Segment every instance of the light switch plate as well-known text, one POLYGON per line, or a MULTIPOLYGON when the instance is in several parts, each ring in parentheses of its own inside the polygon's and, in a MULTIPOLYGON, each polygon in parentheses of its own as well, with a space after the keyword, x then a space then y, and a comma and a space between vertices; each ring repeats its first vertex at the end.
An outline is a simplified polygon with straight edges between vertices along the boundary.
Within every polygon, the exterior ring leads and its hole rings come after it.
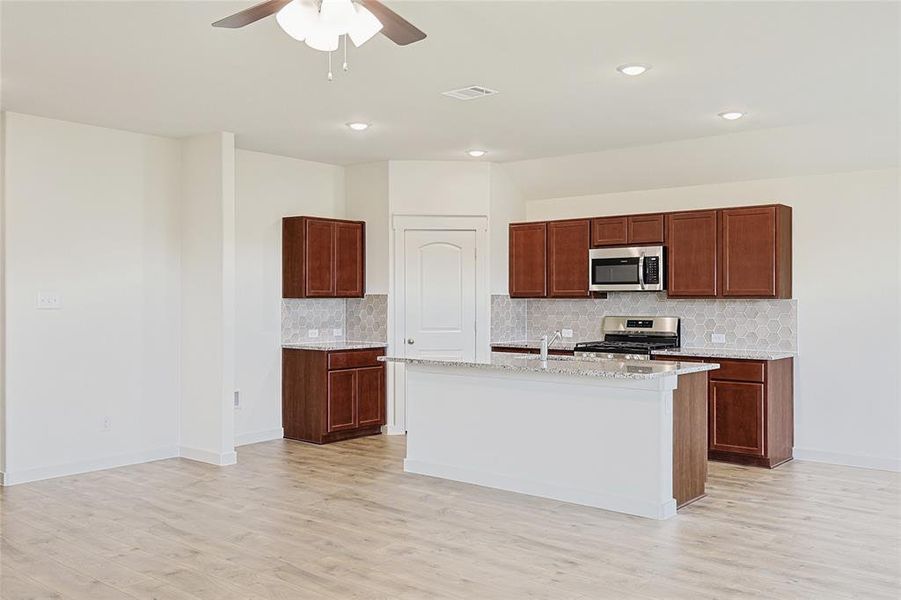
POLYGON ((713 333, 715 334, 711 334, 711 342, 717 344, 722 344, 726 343, 726 338, 725 334, 719 334, 713 333))
POLYGON ((342 337, 343 335, 343 329, 339 328, 334 328, 333 331, 333 336, 338 337, 342 337))
POLYGON ((571 329, 562 329, 561 333, 563 338, 572 338, 573 336, 573 330, 571 329))
POLYGON ((57 310, 61 309, 61 298, 59 294, 55 292, 39 292, 37 298, 37 309, 42 310, 57 310))
POLYGON ((317 329, 309 329, 308 332, 308 337, 311 338, 318 338, 319 336, 319 330, 317 329))

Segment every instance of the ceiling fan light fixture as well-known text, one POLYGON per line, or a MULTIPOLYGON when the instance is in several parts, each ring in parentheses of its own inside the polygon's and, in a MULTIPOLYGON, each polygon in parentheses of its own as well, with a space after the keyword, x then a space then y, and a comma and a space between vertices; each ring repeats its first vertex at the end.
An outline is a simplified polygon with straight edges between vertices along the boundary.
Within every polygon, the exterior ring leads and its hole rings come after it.
POLYGON ((276 13, 276 20, 282 30, 297 41, 304 41, 319 25, 319 14, 315 3, 309 0, 292 0, 276 13))
POLYGON ((355 16, 347 30, 349 36, 356 47, 360 47, 383 29, 383 24, 367 9, 358 3, 354 3, 355 12, 355 16))
POLYGON ((309 32, 305 40, 306 44, 313 49, 325 52, 330 52, 337 51, 339 47, 339 35, 330 29, 320 27, 309 32))
POLYGON ((322 0, 319 13, 322 24, 326 27, 340 33, 347 32, 354 22, 357 17, 357 13, 352 0, 322 0))

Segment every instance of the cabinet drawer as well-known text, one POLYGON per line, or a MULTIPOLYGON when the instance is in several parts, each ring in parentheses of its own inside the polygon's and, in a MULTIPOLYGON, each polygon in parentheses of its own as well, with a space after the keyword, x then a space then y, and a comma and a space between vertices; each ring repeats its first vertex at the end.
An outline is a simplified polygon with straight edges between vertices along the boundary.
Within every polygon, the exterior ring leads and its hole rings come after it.
POLYGON ((335 370, 362 367, 379 366, 382 364, 376 359, 384 354, 384 349, 373 349, 371 350, 364 350, 340 352, 330 352, 328 358, 328 370, 335 370))
POLYGON ((720 365, 720 369, 710 372, 710 379, 753 382, 760 383, 764 383, 765 363, 756 361, 740 361, 721 359, 716 359, 710 358, 708 362, 716 363, 720 365))

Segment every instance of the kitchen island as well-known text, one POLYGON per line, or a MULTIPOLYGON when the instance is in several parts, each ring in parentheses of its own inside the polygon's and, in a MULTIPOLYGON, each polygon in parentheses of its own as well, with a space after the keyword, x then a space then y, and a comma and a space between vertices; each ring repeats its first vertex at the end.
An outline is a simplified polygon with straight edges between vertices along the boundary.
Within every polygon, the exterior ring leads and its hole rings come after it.
POLYGON ((705 372, 718 368, 717 364, 652 361, 620 361, 585 359, 557 356, 543 362, 537 355, 492 353, 488 363, 385 357, 380 360, 406 363, 407 441, 405 472, 428 475, 657 519, 674 517, 678 508, 703 497, 707 470, 707 389, 705 372))

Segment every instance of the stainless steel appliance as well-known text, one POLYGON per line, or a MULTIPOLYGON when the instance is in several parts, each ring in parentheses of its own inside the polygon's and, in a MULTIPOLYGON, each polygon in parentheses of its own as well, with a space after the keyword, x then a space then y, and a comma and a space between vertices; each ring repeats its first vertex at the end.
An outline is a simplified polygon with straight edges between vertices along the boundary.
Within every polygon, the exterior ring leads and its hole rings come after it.
POLYGON ((679 347, 681 339, 680 322, 679 317, 650 317, 608 316, 603 319, 602 326, 603 340, 599 341, 578 343, 575 347, 575 357, 603 358, 618 360, 650 360, 652 350, 679 347))
POLYGON ((665 266, 663 246, 637 246, 631 247, 593 249, 589 251, 589 290, 594 291, 665 291, 665 266))

